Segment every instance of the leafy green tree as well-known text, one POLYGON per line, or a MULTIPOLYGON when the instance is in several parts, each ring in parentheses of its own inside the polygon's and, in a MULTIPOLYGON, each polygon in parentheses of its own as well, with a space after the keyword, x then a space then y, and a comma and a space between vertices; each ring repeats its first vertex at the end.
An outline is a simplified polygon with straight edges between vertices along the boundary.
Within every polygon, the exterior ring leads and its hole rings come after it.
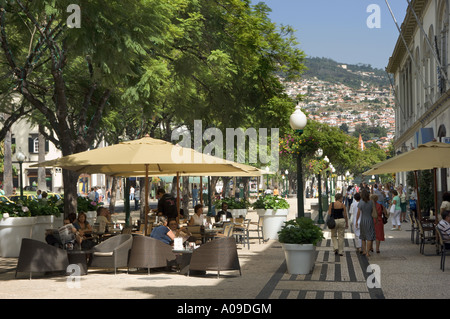
MULTIPOLYGON (((173 16, 185 1, 181 0, 168 2, 155 0, 118 2, 102 1, 85 1, 81 6, 81 27, 70 29, 67 24, 67 8, 72 1, 26 1, 18 0, 14 2, 0 2, 0 42, 1 48, 0 63, 4 77, 1 88, 16 91, 27 103, 44 116, 43 127, 47 127, 51 133, 40 131, 59 148, 64 156, 88 149, 97 137, 103 116, 109 109, 120 108, 121 104, 112 104, 112 96, 116 96, 126 87, 133 84, 139 75, 139 68, 150 50, 163 51, 165 41, 170 40, 172 32, 177 32, 170 26, 173 16)), ((65 188, 65 204, 66 214, 75 211, 77 173, 64 170, 63 177, 65 188)))

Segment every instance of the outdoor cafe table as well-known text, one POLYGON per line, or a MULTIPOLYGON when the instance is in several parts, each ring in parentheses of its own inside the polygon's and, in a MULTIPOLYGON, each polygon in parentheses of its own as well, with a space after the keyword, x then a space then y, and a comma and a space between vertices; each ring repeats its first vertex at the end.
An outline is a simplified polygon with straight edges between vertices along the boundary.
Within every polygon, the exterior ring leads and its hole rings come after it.
POLYGON ((191 257, 192 257, 193 249, 173 249, 173 253, 174 253, 176 257, 176 261, 179 271, 180 274, 184 275, 188 273, 191 257))
MULTIPOLYGON (((190 263, 192 255, 195 250, 196 249, 174 249, 172 250, 176 257, 176 262, 178 266, 179 272, 180 274, 184 275, 188 274, 189 270, 190 263)), ((206 271, 195 270, 195 271, 190 272, 195 275, 202 275, 206 274, 206 271)))
MULTIPOLYGON (((87 264, 88 256, 93 253, 93 250, 67 250, 67 253, 70 265, 75 264, 79 266, 80 271, 79 275, 87 275, 88 273, 88 266, 87 264)), ((69 276, 72 273, 68 273, 69 276)), ((75 275, 77 275, 76 272, 75 275)))

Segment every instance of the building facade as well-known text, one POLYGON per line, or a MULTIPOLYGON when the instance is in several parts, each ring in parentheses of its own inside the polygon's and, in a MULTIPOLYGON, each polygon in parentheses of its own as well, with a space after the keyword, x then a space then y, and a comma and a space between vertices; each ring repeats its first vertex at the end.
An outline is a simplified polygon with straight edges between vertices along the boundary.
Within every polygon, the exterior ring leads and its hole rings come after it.
MULTIPOLYGON (((419 145, 434 140, 450 143, 450 85, 449 76, 450 72, 449 9, 450 0, 413 0, 406 13, 396 45, 387 67, 387 71, 391 77, 395 92, 395 110, 396 114, 394 147, 397 154, 409 151, 419 145)), ((449 169, 439 169, 437 173, 437 186, 439 195, 448 190, 449 180, 449 169)), ((406 173, 400 173, 397 177, 400 183, 406 184, 406 173)))

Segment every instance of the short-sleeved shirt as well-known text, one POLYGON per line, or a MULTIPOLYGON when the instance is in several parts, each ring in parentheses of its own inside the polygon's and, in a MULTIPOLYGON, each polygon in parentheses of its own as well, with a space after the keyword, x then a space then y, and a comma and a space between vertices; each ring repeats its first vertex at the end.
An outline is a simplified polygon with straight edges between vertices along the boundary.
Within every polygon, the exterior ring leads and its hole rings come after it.
POLYGON ((160 212, 165 216, 170 219, 173 218, 177 218, 178 216, 177 208, 176 203, 176 199, 172 196, 171 195, 166 193, 159 199, 158 204, 158 212, 160 212))
POLYGON ((163 225, 162 225, 155 227, 152 231, 150 237, 154 238, 163 242, 167 244, 171 244, 171 239, 167 234, 170 230, 169 228, 163 225))
POLYGON ((401 208, 400 203, 401 205, 401 201, 399 196, 398 195, 394 197, 393 200, 394 201, 396 201, 396 210, 400 210, 401 208))
POLYGON ((441 220, 438 224, 437 226, 441 232, 443 238, 441 238, 445 241, 449 241, 450 243, 450 223, 449 223, 445 220, 441 220))
POLYGON ((443 201, 440 208, 443 209, 450 211, 450 202, 447 201, 443 201))

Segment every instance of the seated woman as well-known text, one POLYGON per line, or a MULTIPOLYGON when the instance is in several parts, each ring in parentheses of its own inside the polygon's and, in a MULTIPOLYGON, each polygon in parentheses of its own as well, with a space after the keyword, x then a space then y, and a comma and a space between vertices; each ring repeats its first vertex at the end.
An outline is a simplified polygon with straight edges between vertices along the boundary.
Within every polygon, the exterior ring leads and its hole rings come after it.
POLYGON ((86 215, 83 211, 78 214, 78 218, 73 222, 73 226, 76 228, 80 235, 86 237, 90 237, 92 233, 92 228, 88 221, 87 220, 86 215))
POLYGON ((89 249, 96 245, 95 244, 92 240, 86 240, 89 239, 93 239, 92 234, 93 230, 90 224, 86 219, 87 219, 86 215, 84 212, 80 212, 77 219, 73 222, 73 227, 75 227, 77 231, 77 235, 81 237, 82 241, 81 244, 81 248, 84 249, 89 249))
POLYGON ((191 226, 199 225, 202 226, 204 225, 203 206, 204 205, 199 204, 197 205, 196 205, 194 209, 194 213, 190 219, 188 225, 191 226))
POLYGON ((232 217, 231 211, 230 213, 228 210, 228 204, 226 202, 222 202, 222 207, 221 211, 218 212, 216 216, 216 222, 218 222, 222 219, 222 215, 224 215, 226 219, 231 219, 232 217))
POLYGON ((172 230, 168 227, 168 220, 166 216, 160 216, 159 219, 159 225, 153 229, 150 235, 151 238, 154 238, 163 242, 170 245, 172 244, 175 237, 175 235, 172 230))

